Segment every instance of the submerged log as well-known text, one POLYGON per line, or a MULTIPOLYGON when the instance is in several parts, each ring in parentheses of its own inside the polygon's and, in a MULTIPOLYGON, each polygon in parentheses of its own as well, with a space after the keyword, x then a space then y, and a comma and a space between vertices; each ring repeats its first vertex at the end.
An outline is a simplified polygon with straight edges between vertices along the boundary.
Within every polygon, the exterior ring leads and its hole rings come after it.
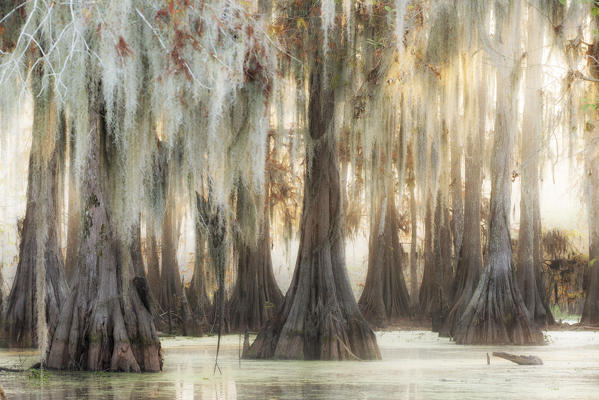
POLYGON ((531 356, 519 355, 514 355, 509 353, 501 352, 492 352, 493 356, 497 357, 502 358, 515 363, 519 365, 543 365, 542 361, 539 357, 530 355, 531 356))

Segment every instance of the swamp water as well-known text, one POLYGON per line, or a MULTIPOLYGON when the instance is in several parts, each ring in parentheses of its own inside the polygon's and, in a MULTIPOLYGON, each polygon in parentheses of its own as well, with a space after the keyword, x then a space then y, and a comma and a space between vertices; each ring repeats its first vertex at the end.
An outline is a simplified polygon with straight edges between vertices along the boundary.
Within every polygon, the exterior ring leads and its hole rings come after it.
MULTIPOLYGON (((9 399, 173 399, 192 400, 230 399, 234 400, 255 399, 493 399, 599 399, 599 332, 575 331, 546 332, 549 345, 536 347, 496 346, 460 346, 431 332, 417 331, 394 331, 376 333, 384 361, 370 362, 349 361, 345 362, 252 361, 238 360, 239 337, 230 335, 223 338, 219 363, 222 373, 213 374, 216 338, 163 338, 164 372, 156 374, 80 373, 47 372, 41 373, 0 373, 0 381, 9 399), (541 366, 521 366, 491 356, 491 364, 487 366, 486 353, 503 351, 520 354, 538 355, 545 363, 541 366)), ((37 359, 36 353, 0 350, 0 366, 22 368, 33 364, 37 359)))

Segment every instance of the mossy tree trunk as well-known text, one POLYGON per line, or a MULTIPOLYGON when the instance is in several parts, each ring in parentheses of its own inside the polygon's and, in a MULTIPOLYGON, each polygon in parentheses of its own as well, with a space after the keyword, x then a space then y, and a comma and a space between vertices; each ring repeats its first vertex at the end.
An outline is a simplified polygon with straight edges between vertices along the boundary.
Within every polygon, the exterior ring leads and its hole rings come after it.
POLYGON ((11 291, 6 301, 6 309, 4 317, 4 330, 8 344, 20 347, 44 346, 47 340, 47 330, 53 328, 57 323, 60 307, 64 303, 68 290, 63 269, 63 262, 59 240, 60 189, 59 178, 59 146, 63 145, 64 127, 58 117, 56 107, 49 96, 49 90, 45 90, 41 93, 39 85, 34 83, 34 92, 39 94, 34 100, 34 115, 32 144, 29 163, 26 212, 20 232, 19 260, 11 291))
POLYGON ((378 201, 375 213, 375 224, 371 225, 369 244, 368 269, 365 287, 359 300, 359 306, 363 316, 374 326, 383 327, 390 323, 398 322, 400 318, 409 317, 410 303, 409 296, 402 270, 402 263, 405 256, 398 237, 399 225, 399 217, 395 203, 395 197, 391 182, 387 182, 385 193, 378 201))
POLYGON ((123 246, 115 236, 111 219, 107 188, 109 164, 106 151, 107 132, 101 105, 96 100, 100 91, 98 87, 90 95, 89 113, 90 121, 89 148, 86 157, 81 188, 82 224, 77 263, 74 274, 71 294, 62 306, 56 329, 52 331, 51 339, 46 361, 49 368, 100 371, 160 371, 162 367, 161 348, 150 311, 144 304, 134 284, 134 269, 123 266, 121 254, 123 246))
POLYGON ((250 358, 305 359, 338 360, 357 358, 362 359, 379 359, 380 355, 374 333, 360 313, 350 285, 345 265, 344 242, 341 230, 341 193, 337 153, 338 148, 333 124, 334 106, 334 93, 325 74, 322 62, 314 61, 310 72, 309 97, 309 138, 311 151, 306 167, 304 186, 304 197, 299 250, 294 275, 282 306, 262 330, 245 355, 250 358))

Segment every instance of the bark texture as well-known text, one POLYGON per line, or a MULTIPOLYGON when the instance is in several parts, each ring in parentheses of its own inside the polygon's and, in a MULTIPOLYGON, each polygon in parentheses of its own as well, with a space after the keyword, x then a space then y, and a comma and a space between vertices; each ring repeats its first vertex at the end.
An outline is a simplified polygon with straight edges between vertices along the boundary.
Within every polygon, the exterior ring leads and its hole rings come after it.
MULTIPOLYGON (((101 105, 90 99, 89 109, 90 120, 89 149, 86 158, 81 188, 82 224, 78 255, 71 294, 61 308, 57 326, 52 332, 46 363, 49 368, 100 371, 160 371, 162 367, 161 348, 151 314, 133 283, 135 277, 133 268, 124 268, 121 255, 122 246, 114 236, 111 223, 109 202, 107 195, 108 169, 106 128, 101 105)), ((89 94, 91 99, 96 99, 100 89, 89 94)))
POLYGON ((369 245, 368 269, 365 287, 359 300, 359 306, 363 316, 375 327, 383 327, 390 323, 396 322, 401 318, 409 316, 410 303, 409 296, 402 270, 402 260, 406 258, 398 238, 399 224, 399 218, 395 204, 394 193, 390 188, 387 194, 379 200, 375 218, 376 223, 371 226, 369 245))
POLYGON ((380 355, 374 333, 360 313, 351 288, 346 270, 343 238, 341 232, 341 192, 338 166, 336 137, 332 125, 334 110, 334 92, 324 74, 322 63, 314 62, 310 73, 309 124, 309 138, 312 151, 307 164, 304 186, 304 197, 299 250, 293 279, 282 305, 260 333, 245 355, 250 358, 305 359, 335 360, 354 359, 379 359, 380 355))
POLYGON ((34 116, 32 145, 29 163, 26 212, 20 232, 19 260, 11 291, 6 301, 6 309, 4 317, 4 331, 8 344, 12 346, 27 347, 42 346, 46 341, 47 329, 55 326, 58 318, 60 306, 64 303, 68 289, 64 275, 62 255, 60 251, 59 234, 60 193, 59 176, 59 147, 64 127, 57 120, 56 108, 45 92, 34 98, 34 116), (44 311, 38 312, 43 307, 44 311))

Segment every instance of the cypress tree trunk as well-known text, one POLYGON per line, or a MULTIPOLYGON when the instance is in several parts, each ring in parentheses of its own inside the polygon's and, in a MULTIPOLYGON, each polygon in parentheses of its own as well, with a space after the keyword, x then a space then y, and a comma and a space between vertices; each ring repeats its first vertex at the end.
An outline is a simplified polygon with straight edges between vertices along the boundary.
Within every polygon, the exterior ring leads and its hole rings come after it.
POLYGON ((151 313, 154 319, 159 313, 158 307, 156 299, 151 290, 146 275, 146 273, 142 251, 141 236, 141 219, 138 219, 138 223, 133 226, 131 236, 131 242, 128 249, 124 248, 121 251, 121 256, 128 257, 122 262, 128 262, 134 272, 134 276, 133 283, 144 305, 151 313))
MULTIPOLYGON (((270 229, 270 223, 268 210, 264 210, 259 234, 254 243, 246 243, 240 238, 240 247, 238 251, 238 266, 237 281, 231 296, 228 306, 229 327, 231 331, 257 331, 262 328, 267 321, 274 316, 276 310, 282 302, 283 297, 274 277, 271 254, 270 229)), ((247 189, 239 189, 242 191, 247 189)))
POLYGON ((453 125, 452 130, 456 133, 451 140, 451 198, 452 214, 451 223, 453 243, 453 253, 456 266, 457 266, 457 260, 461 251, 463 241, 464 229, 464 204, 462 188, 462 153, 461 144, 457 137, 457 127, 453 125))
POLYGON ((67 281, 70 282, 73 276, 75 266, 77 262, 78 241, 80 236, 80 223, 81 217, 80 213, 79 196, 77 185, 75 167, 75 146, 74 135, 70 135, 69 140, 69 175, 68 206, 67 229, 67 245, 65 263, 65 273, 67 281))
POLYGON ((424 247, 424 267, 421 285, 419 291, 419 301, 418 312, 420 317, 430 317, 436 308, 435 302, 441 298, 440 287, 436 285, 433 246, 433 215, 432 196, 429 191, 427 198, 424 225, 425 232, 424 247))
POLYGON ((163 309, 167 314, 164 322, 169 333, 180 330, 183 335, 192 335, 197 334, 197 326, 195 326, 183 286, 176 253, 178 245, 178 237, 176 208, 174 194, 171 189, 163 218, 161 251, 162 255, 161 260, 162 264, 161 273, 161 305, 163 309))
POLYGON ((411 306, 414 307, 418 298, 418 256, 417 249, 418 233, 417 208, 415 194, 415 184, 412 169, 412 176, 409 183, 410 195, 410 204, 411 226, 411 235, 410 258, 410 285, 411 289, 410 294, 412 303, 411 306))
POLYGON ((440 189, 437 196, 437 203, 435 213, 433 246, 434 250, 433 256, 434 276, 434 284, 437 295, 433 298, 432 329, 435 332, 440 332, 442 328, 444 321, 451 308, 452 304, 451 294, 453 281, 453 272, 451 256, 452 247, 451 230, 449 219, 449 210, 443 198, 440 189))
POLYGON ((129 251, 134 272, 136 277, 139 277, 145 279, 146 275, 143 257, 142 255, 141 236, 141 226, 139 218, 138 221, 133 227, 131 233, 131 242, 129 247, 129 251))
MULTIPOLYGON (((527 312, 514 276, 510 235, 511 168, 511 155, 515 126, 515 106, 511 95, 514 91, 516 74, 512 68, 519 68, 504 57, 503 64, 497 67, 497 91, 496 114, 493 153, 491 161, 491 189, 488 245, 485 260, 485 267, 474 294, 456 327, 454 338, 458 344, 540 344, 544 341, 542 335, 528 317, 527 312)), ((495 8, 498 28, 497 41, 501 45, 508 36, 510 22, 519 23, 519 0, 512 0, 508 7, 498 3, 495 8)), ((504 46, 502 50, 507 53, 511 49, 518 53, 517 39, 509 35, 508 46, 504 46)))
POLYGON ((160 261, 154 223, 152 218, 147 230, 148 242, 148 254, 147 258, 148 270, 148 284, 151 292, 154 299, 160 300, 161 292, 160 267, 160 261))
MULTIPOLYGON (((511 132, 509 131, 503 102, 509 99, 509 93, 502 93, 497 96, 506 96, 504 101, 498 98, 498 110, 492 162, 492 178, 491 207, 488 246, 485 261, 485 268, 473 296, 456 327, 454 337, 457 343, 464 344, 541 344, 543 340, 541 333, 536 329, 528 318, 527 311, 516 283, 511 263, 512 259, 509 229, 510 190, 511 186, 510 165, 511 132)), ((499 81, 498 88, 503 86, 499 81)))
MULTIPOLYGON (((144 304, 133 282, 134 276, 133 268, 123 269, 119 252, 122 246, 114 236, 107 195, 108 163, 106 152, 106 128, 101 107, 95 100, 90 100, 89 108, 90 122, 89 146, 81 188, 82 225, 77 264, 73 279, 72 292, 61 308, 57 326, 51 336, 51 343, 47 356, 48 368, 100 371, 160 371, 162 367, 161 349, 150 311, 144 304)), ((99 90, 90 93, 89 99, 97 99, 99 90)))
POLYGON ((269 321, 245 354, 249 358, 306 359, 341 360, 353 358, 366 359, 379 359, 380 355, 374 333, 361 315, 350 285, 345 265, 344 242, 341 232, 341 192, 338 165, 336 136, 333 128, 334 94, 324 74, 322 62, 315 61, 312 66, 310 80, 309 117, 309 138, 312 151, 307 164, 304 185, 304 198, 299 251, 294 276, 284 301, 274 318, 269 321))
POLYGON ((452 308, 445 321, 442 333, 450 336, 454 336, 456 325, 470 301, 479 281, 482 265, 481 242, 481 199, 484 144, 486 131, 487 105, 488 92, 486 78, 477 67, 478 71, 472 77, 472 81, 479 81, 473 87, 476 93, 473 97, 475 101, 471 103, 470 96, 466 95, 466 107, 474 116, 478 111, 478 130, 467 136, 465 164, 465 191, 464 228, 462 245, 457 258, 455 278, 452 290, 452 308))
POLYGON ((368 269, 365 287, 359 300, 359 306, 363 316, 373 325, 377 327, 383 327, 390 323, 397 322, 400 318, 409 316, 410 301, 402 270, 402 260, 404 253, 398 238, 399 224, 399 217, 395 204, 394 191, 388 187, 393 184, 389 181, 385 187, 385 192, 378 202, 375 219, 376 223, 371 226, 369 245, 368 269))
POLYGON ((533 240, 535 273, 537 284, 537 288, 541 301, 541 305, 547 312, 544 319, 539 321, 539 323, 546 326, 549 325, 554 325, 556 322, 552 313, 549 301, 550 295, 547 289, 545 277, 543 271, 544 259, 542 245, 542 226, 540 210, 540 198, 537 184, 537 193, 534 197, 533 202, 533 206, 535 230, 533 240))
MULTIPOLYGON (((29 163, 26 212, 20 233, 19 260, 11 291, 6 301, 6 311, 4 317, 4 329, 8 344, 21 347, 45 346, 47 339, 47 329, 55 327, 59 314, 59 309, 65 300, 68 289, 64 276, 62 255, 60 251, 59 228, 60 199, 58 142, 63 128, 57 120, 57 111, 48 94, 49 90, 45 90, 38 97, 34 97, 34 116, 32 144, 29 163)), ((39 86, 34 82, 34 93, 39 93, 39 86)))
POLYGON ((443 332, 453 337, 455 330, 455 326, 471 299, 479 280, 482 263, 480 225, 480 214, 482 178, 481 174, 482 166, 482 138, 484 134, 484 124, 479 138, 468 138, 467 149, 467 155, 465 160, 466 182, 464 222, 464 229, 463 240, 458 260, 453 289, 453 306, 445 322, 443 332))
POLYGON ((537 323, 543 326, 554 322, 551 312, 547 305, 547 300, 543 301, 541 296, 546 297, 545 291, 540 291, 537 286, 540 276, 540 247, 541 225, 539 207, 539 153, 540 118, 542 114, 542 83, 540 79, 542 75, 542 59, 543 31, 539 26, 538 12, 535 5, 528 5, 528 22, 528 65, 526 75, 525 99, 521 145, 521 192, 520 215, 520 229, 518 243, 518 281, 524 302, 531 318, 537 323))
POLYGON ((203 196, 196 192, 196 204, 198 213, 202 222, 200 226, 207 238, 208 250, 211 265, 214 269, 214 273, 216 277, 217 290, 214 294, 213 311, 212 321, 216 326, 216 333, 218 334, 217 355, 220 347, 220 340, 223 330, 227 331, 225 316, 225 275, 227 263, 227 250, 228 246, 227 235, 227 221, 224 208, 214 201, 212 194, 211 187, 209 186, 207 196, 203 196))
MULTIPOLYGON (((592 111, 592 129, 587 129, 585 133, 585 158, 587 178, 587 204, 589 235, 589 259, 590 281, 581 319, 581 324, 592 325, 599 325, 599 128, 597 124, 599 113, 596 109, 592 111)), ((599 55, 599 42, 595 41, 589 52, 592 57, 588 57, 591 76, 595 79, 599 79, 599 63, 597 62, 599 55)), ((597 98, 599 95, 598 83, 592 83, 593 87, 590 91, 590 95, 595 96, 589 98, 597 98)), ((594 20, 595 26, 599 25, 597 16, 594 20)))
POLYGON ((204 236, 200 232, 200 228, 196 225, 195 250, 194 270, 190 285, 187 290, 187 297, 194 321, 198 326, 200 333, 209 331, 210 327, 209 320, 212 310, 211 304, 207 293, 206 276, 206 252, 205 247, 206 245, 204 236))
POLYGON ((585 140, 587 144, 586 157, 587 155, 587 194, 588 198, 587 202, 589 225, 589 269, 590 281, 581 319, 581 324, 588 325, 599 325, 599 207, 596 206, 599 204, 599 147, 597 143, 599 139, 599 131, 596 126, 592 132, 585 133, 585 140))

